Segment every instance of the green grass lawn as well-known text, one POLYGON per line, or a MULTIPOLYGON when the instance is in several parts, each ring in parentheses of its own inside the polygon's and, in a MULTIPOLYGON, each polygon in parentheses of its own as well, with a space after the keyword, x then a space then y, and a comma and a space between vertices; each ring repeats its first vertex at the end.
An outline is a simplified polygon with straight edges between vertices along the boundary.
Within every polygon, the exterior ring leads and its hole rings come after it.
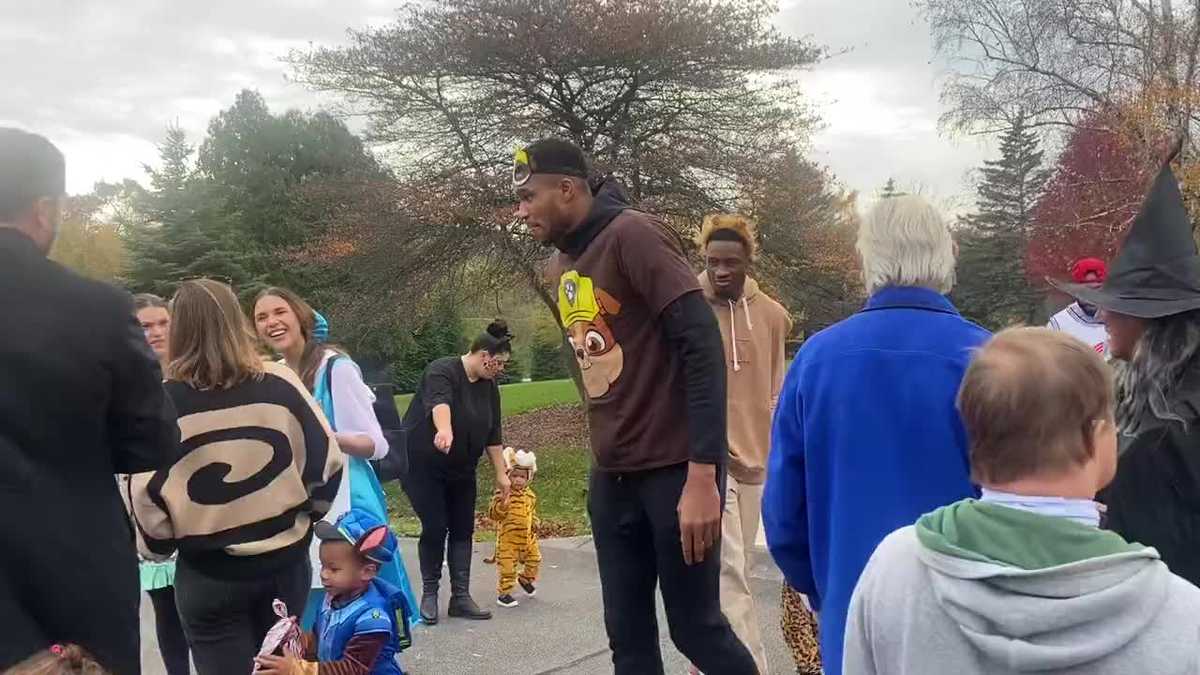
MULTIPOLYGON (((539 471, 532 485, 538 497, 538 512, 543 524, 541 530, 543 536, 568 536, 587 533, 590 529, 585 510, 586 478, 590 462, 590 450, 586 447, 539 447, 537 451, 539 471)), ((579 398, 572 380, 551 381, 512 384, 501 387, 502 414, 505 418, 557 406, 578 403, 579 398)), ((417 536, 420 532, 420 524, 398 482, 389 482, 385 487, 393 530, 400 536, 417 536)), ((494 472, 486 456, 481 462, 477 478, 478 492, 476 508, 477 514, 486 513, 494 488, 494 472)), ((494 540, 494 532, 487 528, 477 528, 476 538, 480 540, 494 540)), ((413 395, 396 396, 398 409, 405 411, 413 395)))
MULTIPOLYGON (((569 536, 587 533, 590 529, 587 518, 585 505, 587 472, 590 464, 590 454, 587 448, 543 448, 538 451, 538 473, 532 485, 538 499, 538 512, 543 524, 543 532, 552 536, 569 536)), ((385 485, 391 522, 394 532, 401 536, 416 536, 420 534, 420 524, 398 482, 392 482, 385 485)), ((494 488, 494 472, 484 457, 477 475, 477 514, 486 513, 494 488)), ((476 529, 476 539, 490 541, 495 539, 495 531, 476 529)))
MULTIPOLYGON (((554 406, 579 402, 578 394, 573 382, 569 379, 538 382, 518 383, 501 386, 501 399, 502 415, 506 417, 554 406)), ((412 398, 413 394, 402 394, 395 397, 398 408, 403 416, 412 398)))

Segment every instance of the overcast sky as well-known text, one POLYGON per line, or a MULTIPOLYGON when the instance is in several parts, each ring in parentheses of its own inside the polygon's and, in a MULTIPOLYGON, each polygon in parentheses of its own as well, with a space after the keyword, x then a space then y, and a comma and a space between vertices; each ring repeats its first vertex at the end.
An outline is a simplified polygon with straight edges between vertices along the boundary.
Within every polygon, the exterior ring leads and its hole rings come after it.
MULTIPOLYGON (((293 106, 313 110, 329 102, 286 80, 287 68, 277 60, 291 48, 342 42, 348 27, 360 28, 390 21, 397 0, 118 0, 44 0, 33 2, 0 2, 0 124, 18 126, 47 135, 68 155, 68 189, 86 193, 96 180, 144 179, 142 164, 156 162, 156 146, 169 122, 177 123, 197 142, 210 119, 244 87, 257 88, 276 112, 293 106)), ((927 27, 907 0, 856 0, 848 10, 845 0, 782 0, 778 26, 788 34, 808 36, 835 51, 850 50, 818 65, 802 79, 825 124, 813 140, 812 157, 832 170, 845 187, 860 191, 867 201, 890 176, 904 188, 918 187, 944 204, 970 192, 966 176, 990 151, 974 139, 950 139, 938 133, 938 79, 945 69, 933 60, 927 27)))

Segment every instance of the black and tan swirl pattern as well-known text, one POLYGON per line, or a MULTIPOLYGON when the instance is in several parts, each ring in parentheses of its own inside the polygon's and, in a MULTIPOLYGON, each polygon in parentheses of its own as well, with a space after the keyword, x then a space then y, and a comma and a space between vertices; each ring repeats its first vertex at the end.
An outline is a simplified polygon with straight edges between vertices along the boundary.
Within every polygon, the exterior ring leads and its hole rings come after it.
POLYGON ((308 541, 311 524, 327 511, 337 491, 344 459, 320 410, 291 371, 280 364, 269 364, 263 377, 224 391, 199 391, 179 382, 168 382, 166 387, 179 412, 180 445, 169 465, 153 473, 134 477, 129 488, 147 549, 159 556, 177 547, 183 556, 258 556, 300 545, 308 541))

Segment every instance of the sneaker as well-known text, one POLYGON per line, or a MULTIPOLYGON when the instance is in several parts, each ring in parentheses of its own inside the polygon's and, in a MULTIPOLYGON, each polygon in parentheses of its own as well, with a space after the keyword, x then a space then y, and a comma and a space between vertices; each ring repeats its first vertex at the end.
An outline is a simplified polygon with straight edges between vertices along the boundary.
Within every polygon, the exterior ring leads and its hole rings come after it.
POLYGON ((497 597, 497 605, 508 608, 514 607, 518 605, 518 601, 513 598, 511 594, 507 594, 497 597))
POLYGON ((536 588, 534 584, 531 580, 522 579, 518 579, 518 583, 527 595, 532 597, 536 595, 536 588))

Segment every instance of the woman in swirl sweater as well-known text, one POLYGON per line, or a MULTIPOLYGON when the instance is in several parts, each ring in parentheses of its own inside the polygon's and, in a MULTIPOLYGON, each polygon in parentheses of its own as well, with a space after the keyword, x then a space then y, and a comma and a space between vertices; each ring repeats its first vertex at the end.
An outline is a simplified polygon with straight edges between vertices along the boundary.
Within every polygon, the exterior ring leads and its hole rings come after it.
POLYGON ((202 279, 182 283, 174 299, 167 390, 178 412, 181 443, 164 467, 153 473, 135 476, 131 482, 131 499, 146 554, 163 556, 179 549, 175 583, 178 608, 199 675, 223 675, 248 669, 265 634, 276 620, 271 601, 281 598, 293 612, 305 606, 310 582, 309 544, 313 524, 328 510, 341 478, 343 456, 323 415, 297 376, 283 364, 264 363, 254 347, 254 336, 230 287, 217 281, 202 279))

